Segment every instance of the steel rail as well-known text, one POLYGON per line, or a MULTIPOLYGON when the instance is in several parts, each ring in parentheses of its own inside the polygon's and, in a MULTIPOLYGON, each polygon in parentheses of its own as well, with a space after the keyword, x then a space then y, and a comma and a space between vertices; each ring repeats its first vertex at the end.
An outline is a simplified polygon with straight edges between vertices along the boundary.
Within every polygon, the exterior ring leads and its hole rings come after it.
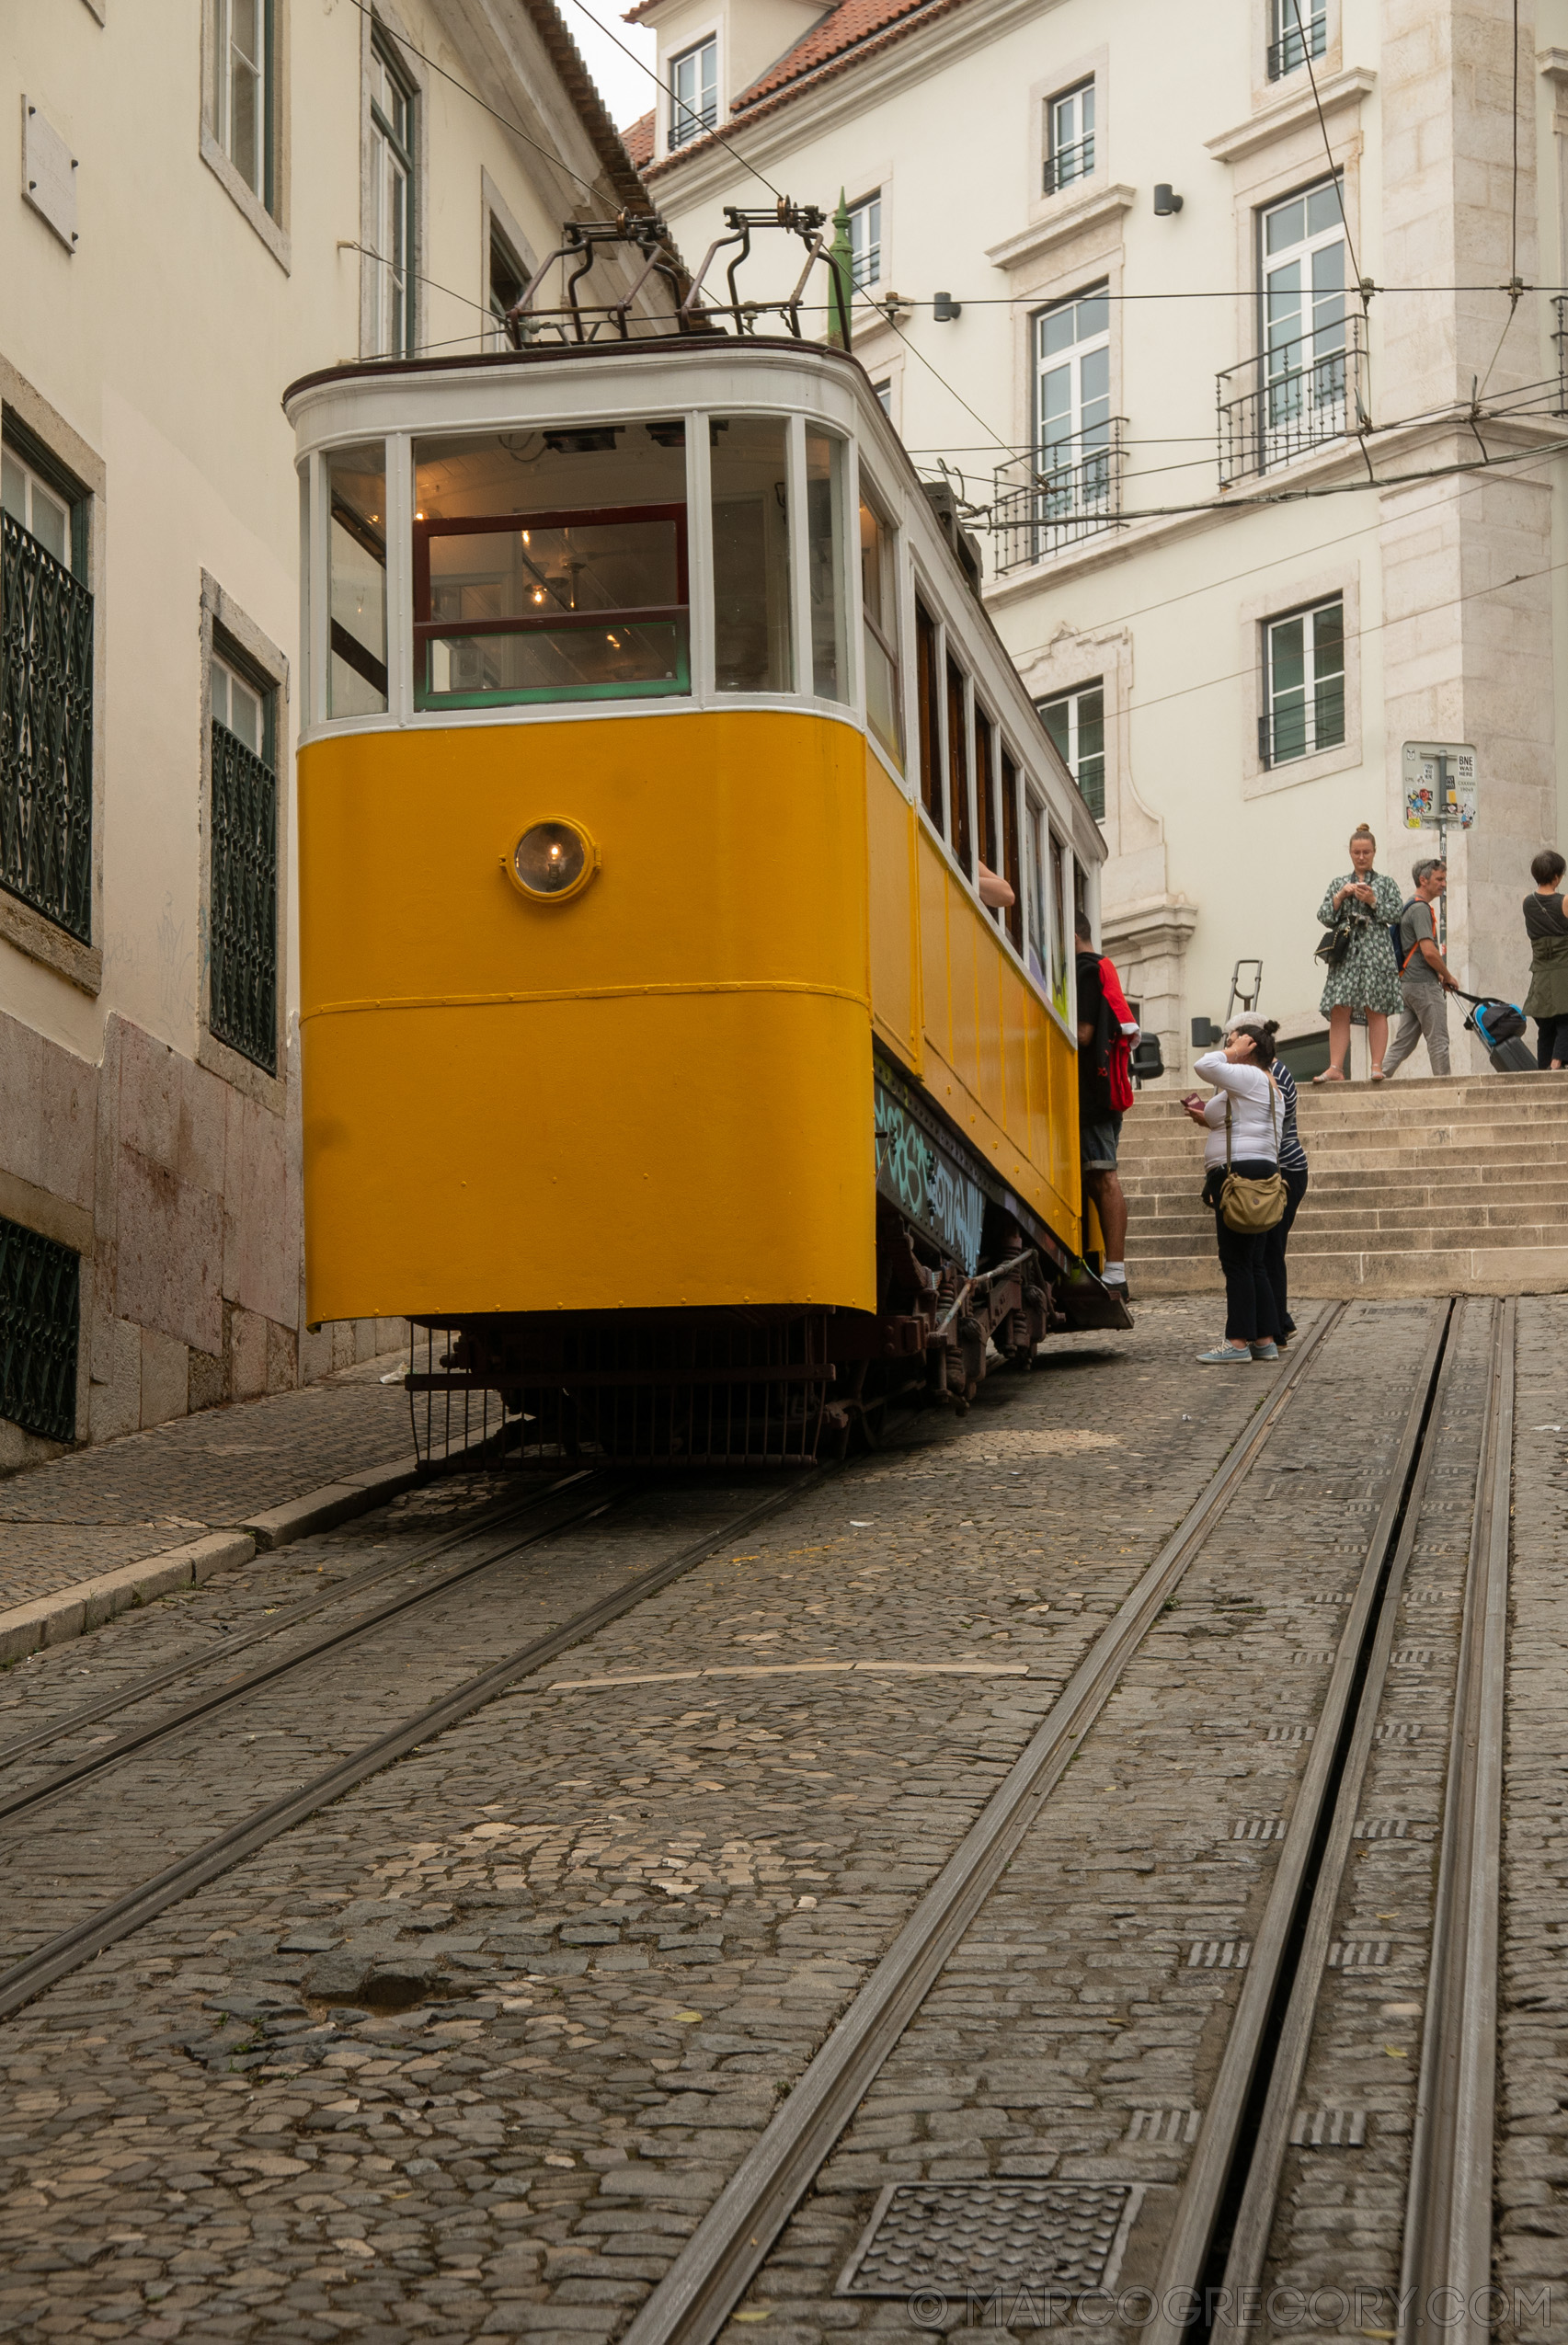
POLYGON ((230 1680, 172 1712, 133 1729, 0 1803, 0 1824, 35 1810, 110 1767, 168 1738, 266 1685, 366 1634, 381 1625, 435 1598, 551 1536, 604 1511, 614 1500, 613 1494, 574 1506, 532 1530, 508 1535, 501 1543, 336 1628, 297 1650, 280 1654, 239 1678, 230 1680))
POLYGON ((48 1987, 363 1781, 479 1710, 515 1682, 621 1618, 760 1522, 790 1506, 839 1470, 831 1464, 818 1468, 686 1547, 546 1634, 519 1649, 368 1744, 361 1746, 307 1785, 266 1805, 0 1973, 0 2020, 11 2016, 48 1987))
POLYGON ((468 1524, 448 1531, 413 1551, 373 1565, 271 1615, 264 1625, 160 1668, 10 1743, 0 1746, 0 1771, 66 1734, 101 1722, 180 1679, 224 1662, 338 1603, 348 1600, 401 1572, 416 1569, 462 1543, 485 1535, 498 1523, 516 1518, 584 1478, 589 1470, 583 1469, 533 1493, 509 1493, 504 1502, 493 1504, 468 1524))
POLYGON ((1448 1771, 1429 1976, 1405 2220, 1397 2332, 1405 2344, 1441 2336, 1452 2345, 1486 2345, 1492 2316, 1475 2312, 1492 2281, 1492 2217, 1505 1701, 1511 1539, 1516 1298, 1509 1298, 1495 1310, 1487 1428, 1473 1513, 1448 1771))
POLYGON ((1437 1378, 1452 1308, 1447 1301, 1436 1313, 1384 1498, 1368 1544, 1360 1580, 1339 1643, 1311 1744, 1210 2099, 1168 2238, 1156 2291, 1159 2312, 1147 2329, 1145 2345, 1186 2345, 1191 2326, 1171 2309, 1198 2301, 1228 2185, 1231 2179, 1261 2055, 1297 1925, 1321 1817, 1329 1793, 1384 1561, 1398 1534, 1437 1378))
POLYGON ((1340 1303, 1325 1311, 1260 1411, 1086 1655, 1025 1747, 862 1988, 624 2333, 623 2345, 711 2345, 865 2093, 1082 1744, 1169 1597, 1229 1504, 1345 1307, 1340 1303))
MULTIPOLYGON (((1457 1340, 1446 1344, 1391 1558, 1382 1585, 1370 1588, 1369 1646, 1362 1644, 1363 1664, 1345 1722, 1349 1739, 1337 1785, 1331 1784, 1332 1813, 1316 1817, 1304 1813, 1299 1799, 1289 1829, 1316 1838, 1321 1851, 1299 1952, 1288 1975, 1288 2000, 1268 2069, 1266 2090, 1250 2148, 1242 2136, 1247 2168, 1216 2305, 1214 2340, 1243 2338, 1251 2323, 1238 2313, 1264 2270, 1282 2168, 1311 2040, 1327 1962, 1398 1624, 1398 1607, 1420 1524, 1420 1512, 1441 1437, 1444 1412, 1459 1353, 1457 1340)), ((1355 1635, 1349 1619, 1341 1644, 1355 1635)), ((1354 1612, 1368 1584, 1365 1571, 1354 1612)))

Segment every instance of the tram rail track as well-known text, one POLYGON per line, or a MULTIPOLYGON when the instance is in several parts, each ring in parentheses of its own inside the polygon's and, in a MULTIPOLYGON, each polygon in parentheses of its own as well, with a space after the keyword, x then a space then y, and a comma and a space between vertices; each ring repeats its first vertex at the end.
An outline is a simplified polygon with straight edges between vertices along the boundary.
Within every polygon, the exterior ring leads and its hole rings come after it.
MULTIPOLYGON (((264 1805, 0 1971, 0 2021, 14 2015, 47 1988, 322 1808, 474 1712, 518 1681, 627 1614, 738 1537, 788 1507, 838 1470, 829 1465, 814 1469, 637 1575, 624 1585, 479 1672, 384 1733, 361 1745, 307 1783, 264 1805)), ((413 1596, 346 1626, 313 1651, 339 1650, 395 1613, 406 1613, 418 1598, 413 1596)), ((602 1511, 612 1502, 606 1497, 516 1543, 532 1545, 602 1511)), ((235 1688, 189 1707, 179 1723, 192 1723, 238 1696, 235 1688)), ((445 1576, 445 1586, 489 1567, 501 1557, 494 1556, 445 1576)), ((284 1658, 258 1676, 263 1682, 297 1664, 284 1658)), ((58 1782, 41 1788, 40 1796, 52 1796, 65 1787, 58 1782)), ((176 1725, 166 1721, 155 1739, 166 1739, 176 1725)))
MULTIPOLYGON (((288 1675, 434 1600, 524 1550, 605 1512, 616 1500, 613 1492, 558 1510, 535 1528, 486 1542, 483 1552, 259 1666, 124 1734, 24 1790, 0 1800, 0 1824, 36 1810, 87 1780, 288 1675)), ((352 1583, 307 1600, 231 1646, 161 1671, 6 1748, 0 1748, 0 1769, 67 1733, 139 1702, 177 1677, 234 1654, 402 1571, 408 1572, 484 1532, 470 1527, 410 1555, 357 1576, 352 1583)), ((559 1482, 536 1501, 544 1507, 568 1485, 559 1482)), ((532 1509, 526 1505, 509 1509, 514 1519, 532 1509)))
MULTIPOLYGON (((1265 2270, 1280 2184, 1396 1634, 1400 1604, 1442 1434, 1459 1311, 1481 1305, 1436 1304, 1395 1452, 1357 1574, 1212 2091, 1166 2236, 1143 2338, 1167 2345, 1199 2335, 1235 2340, 1248 2332, 1247 2296, 1265 2270)), ((1278 1422, 1309 1358, 1304 1356, 1108 1627, 983 1813, 626 2331, 624 2345, 709 2345, 745 2297, 887 2060, 977 1916, 1149 1628, 1278 1422)), ((1409 2169, 1400 2328, 1402 2344, 1434 2334, 1431 2307, 1456 2288, 1469 2305, 1489 2279, 1503 1669, 1506 1618, 1516 1303, 1492 1304, 1488 1398, 1465 1579, 1463 1633, 1451 1731, 1413 2154, 1409 2169)), ((1339 1314, 1314 1330, 1320 1346, 1339 1314)))

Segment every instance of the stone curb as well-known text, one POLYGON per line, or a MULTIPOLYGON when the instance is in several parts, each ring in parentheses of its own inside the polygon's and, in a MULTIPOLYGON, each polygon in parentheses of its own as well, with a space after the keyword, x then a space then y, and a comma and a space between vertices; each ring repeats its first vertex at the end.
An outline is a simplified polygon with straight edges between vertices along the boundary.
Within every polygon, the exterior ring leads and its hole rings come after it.
POLYGON ((249 1562, 258 1551, 269 1551, 369 1511, 415 1486, 418 1478, 415 1468, 388 1464, 360 1470, 238 1525, 62 1589, 32 1602, 0 1612, 0 1665, 18 1660, 45 1646, 64 1642, 95 1629, 124 1609, 182 1587, 201 1583, 216 1571, 249 1562))
POLYGON ((388 1463, 350 1474, 283 1504, 243 1520, 235 1527, 248 1534, 258 1550, 270 1550, 304 1537, 328 1529, 415 1487, 419 1478, 416 1468, 388 1463))

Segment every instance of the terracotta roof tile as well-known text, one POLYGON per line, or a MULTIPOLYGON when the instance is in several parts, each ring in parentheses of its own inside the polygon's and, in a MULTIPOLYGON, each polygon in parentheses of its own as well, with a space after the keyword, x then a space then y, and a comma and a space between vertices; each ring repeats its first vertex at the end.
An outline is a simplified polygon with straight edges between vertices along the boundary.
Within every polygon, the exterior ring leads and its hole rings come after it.
POLYGON ((734 109, 737 113, 891 28, 901 19, 918 13, 929 4, 929 0, 841 0, 825 16, 738 97, 734 109))
POLYGON ((650 109, 620 132, 621 141, 630 160, 640 170, 652 160, 655 148, 655 129, 656 118, 654 109, 650 109))

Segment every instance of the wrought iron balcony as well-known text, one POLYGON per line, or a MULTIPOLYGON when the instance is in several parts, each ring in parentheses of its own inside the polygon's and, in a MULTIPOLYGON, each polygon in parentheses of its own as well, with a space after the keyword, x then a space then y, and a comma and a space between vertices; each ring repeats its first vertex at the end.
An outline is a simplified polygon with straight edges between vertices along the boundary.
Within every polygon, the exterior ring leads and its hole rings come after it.
POLYGON ((1070 546, 1119 525, 1126 420, 1117 417, 1082 435, 1052 444, 1033 463, 1018 459, 996 470, 990 526, 996 540, 996 575, 1043 562, 1070 546))
POLYGON ((1336 346, 1329 349, 1329 330, 1296 338, 1219 373, 1217 380, 1219 481, 1222 487, 1247 476, 1274 471, 1314 449, 1365 427, 1368 422, 1365 321, 1353 314, 1331 330, 1336 346))
POLYGON ((0 523, 0 886, 86 944, 91 941, 93 655, 93 599, 89 590, 7 512, 0 523))
POLYGON ((1556 354, 1556 389, 1554 412, 1559 415, 1568 415, 1568 295, 1560 294, 1554 297, 1555 326, 1552 338, 1556 354))
POLYGON ((269 1073, 277 1068, 277 779, 271 769, 221 723, 212 721, 210 1025, 214 1035, 269 1073))
POLYGON ((1091 176, 1094 167, 1095 133, 1092 131, 1079 141, 1058 149, 1047 157, 1044 166, 1044 193, 1053 194, 1068 185, 1091 176))
POLYGON ((1292 20, 1279 40, 1270 43, 1267 51, 1267 74, 1271 81, 1276 80, 1299 67, 1309 56, 1314 59, 1322 57, 1326 51, 1326 16, 1314 16, 1299 27, 1292 20))

